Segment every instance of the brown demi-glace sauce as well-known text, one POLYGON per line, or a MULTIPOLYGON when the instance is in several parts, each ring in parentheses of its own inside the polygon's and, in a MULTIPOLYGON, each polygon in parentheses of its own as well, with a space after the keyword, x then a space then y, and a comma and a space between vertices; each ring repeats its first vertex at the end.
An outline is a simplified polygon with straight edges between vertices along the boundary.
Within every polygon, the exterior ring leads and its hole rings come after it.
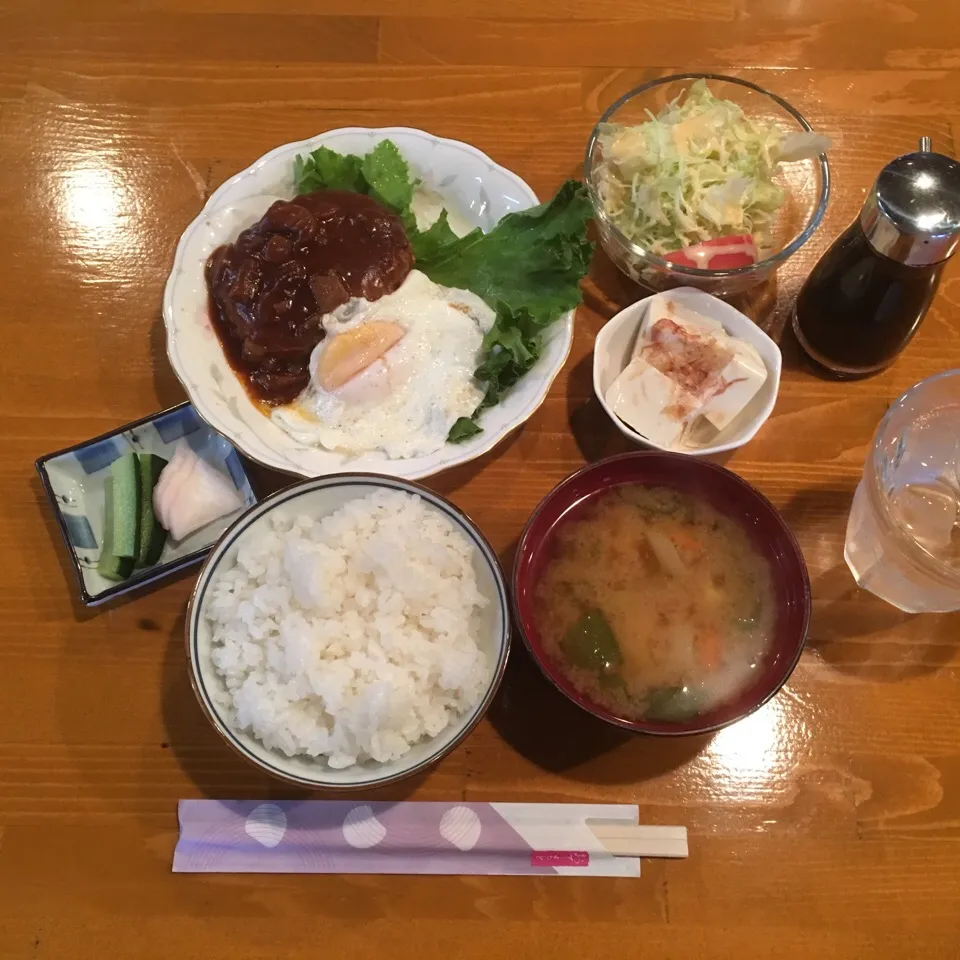
POLYGON ((412 269, 414 257, 400 219, 368 196, 348 191, 324 190, 296 197, 293 201, 275 201, 257 223, 240 233, 236 240, 213 251, 206 265, 211 320, 228 361, 254 399, 272 405, 290 402, 309 382, 309 360, 312 350, 325 337, 320 318, 355 296, 375 300, 397 289, 412 269))

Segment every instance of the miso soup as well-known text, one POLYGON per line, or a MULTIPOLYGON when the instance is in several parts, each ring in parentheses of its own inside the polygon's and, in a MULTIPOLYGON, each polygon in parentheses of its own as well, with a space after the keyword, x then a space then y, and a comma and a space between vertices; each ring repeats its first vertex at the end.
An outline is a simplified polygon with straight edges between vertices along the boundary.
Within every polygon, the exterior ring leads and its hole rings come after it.
POLYGON ((534 593, 534 611, 544 647, 572 684, 592 700, 626 719, 686 720, 735 697, 755 681, 759 666, 771 648, 776 613, 771 571, 743 528, 700 498, 663 488, 631 484, 608 491, 588 501, 575 517, 557 528, 548 545, 550 554, 534 593))

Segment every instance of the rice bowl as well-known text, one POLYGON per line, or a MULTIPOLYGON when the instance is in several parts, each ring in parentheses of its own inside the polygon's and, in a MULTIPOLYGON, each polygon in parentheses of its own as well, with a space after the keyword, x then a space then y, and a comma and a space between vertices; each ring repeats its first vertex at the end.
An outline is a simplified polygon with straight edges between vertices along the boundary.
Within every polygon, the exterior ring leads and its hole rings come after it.
POLYGON ((326 787, 373 785, 401 778, 436 761, 472 729, 491 700, 504 669, 509 642, 506 592, 495 554, 466 517, 437 495, 400 480, 354 473, 310 481, 280 492, 240 519, 224 536, 202 569, 187 619, 188 660, 199 701, 219 732, 245 756, 275 775, 301 784, 326 787))

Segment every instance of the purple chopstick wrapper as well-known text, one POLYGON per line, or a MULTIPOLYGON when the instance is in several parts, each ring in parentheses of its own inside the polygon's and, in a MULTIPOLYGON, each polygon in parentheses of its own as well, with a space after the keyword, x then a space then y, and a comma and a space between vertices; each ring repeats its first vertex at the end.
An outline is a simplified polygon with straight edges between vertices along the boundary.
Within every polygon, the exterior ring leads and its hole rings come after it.
POLYGON ((486 803, 474 802, 238 801, 182 800, 179 805, 180 835, 173 858, 174 872, 281 873, 640 876, 639 858, 610 856, 586 823, 637 825, 639 808, 631 805, 486 803))

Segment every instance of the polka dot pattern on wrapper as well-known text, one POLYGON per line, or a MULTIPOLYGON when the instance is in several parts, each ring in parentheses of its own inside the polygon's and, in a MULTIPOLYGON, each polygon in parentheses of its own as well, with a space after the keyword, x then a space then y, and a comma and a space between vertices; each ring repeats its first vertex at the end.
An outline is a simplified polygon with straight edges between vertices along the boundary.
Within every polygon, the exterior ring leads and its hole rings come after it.
POLYGON ((263 803, 254 808, 247 817, 244 825, 245 833, 263 846, 271 849, 279 845, 285 835, 287 826, 287 817, 283 810, 275 804, 269 803, 263 803))
POLYGON ((455 846, 461 851, 466 852, 473 849, 480 839, 482 828, 480 819, 474 811, 468 807, 460 805, 446 811, 440 821, 439 831, 442 838, 455 846))
POLYGON ((386 836, 387 832, 368 805, 361 805, 351 809, 344 819, 342 830, 344 840, 353 848, 362 850, 372 848, 380 844, 386 836))

